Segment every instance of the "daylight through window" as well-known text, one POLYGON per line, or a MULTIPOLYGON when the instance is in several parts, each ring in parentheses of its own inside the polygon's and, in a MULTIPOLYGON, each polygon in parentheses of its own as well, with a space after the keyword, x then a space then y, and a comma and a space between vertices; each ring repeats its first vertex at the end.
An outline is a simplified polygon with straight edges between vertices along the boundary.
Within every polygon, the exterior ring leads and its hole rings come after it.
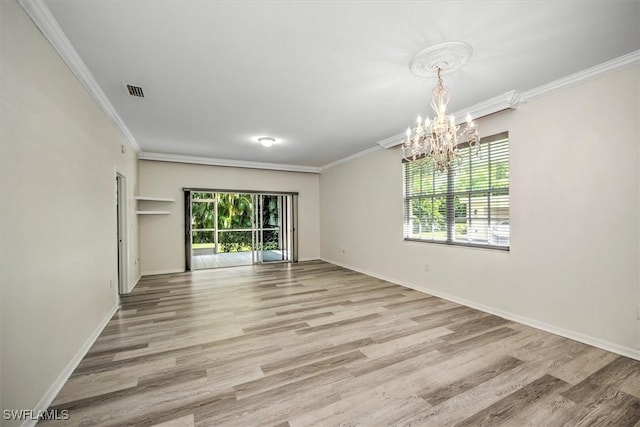
POLYGON ((469 148, 462 148, 463 159, 448 171, 440 172, 425 158, 403 163, 404 183, 404 239, 459 245, 478 246, 509 250, 510 241, 509 206, 509 144, 507 132, 481 139, 481 147, 478 154, 468 155, 469 148))

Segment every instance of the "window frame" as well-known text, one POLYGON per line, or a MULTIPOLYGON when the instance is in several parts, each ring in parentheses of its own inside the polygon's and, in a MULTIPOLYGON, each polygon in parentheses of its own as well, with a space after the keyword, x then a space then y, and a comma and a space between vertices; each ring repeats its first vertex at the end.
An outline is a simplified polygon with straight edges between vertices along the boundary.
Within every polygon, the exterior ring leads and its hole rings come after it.
MULTIPOLYGON (((446 173, 446 190, 435 192, 435 185, 432 193, 421 193, 408 195, 407 190, 409 185, 405 168, 403 167, 403 239, 410 242, 431 243, 442 245, 469 247, 510 252, 511 229, 509 229, 509 245, 500 245, 485 243, 475 243, 470 241, 454 240, 456 222, 455 205, 455 197, 469 196, 474 193, 485 194, 489 196, 488 220, 489 224, 491 220, 490 202, 492 197, 506 195, 508 199, 509 209, 511 204, 510 193, 510 178, 506 188, 492 188, 460 191, 455 191, 455 168, 442 173, 446 173), (434 200, 438 198, 444 198, 446 202, 446 240, 439 240, 422 238, 408 237, 406 232, 407 222, 406 210, 408 199, 429 199, 434 200)), ((507 139, 507 160, 510 158, 510 142, 508 130, 500 133, 481 138, 479 143, 482 151, 483 145, 507 139)), ((489 168, 492 163, 490 154, 486 161, 489 168)), ((403 165, 414 161, 402 160, 403 165)), ((469 224, 469 216, 467 212, 467 227, 469 224)), ((423 156, 414 160, 422 160, 423 156)), ((511 215, 506 219, 510 222, 511 215)), ((487 234, 491 226, 488 226, 487 234)))

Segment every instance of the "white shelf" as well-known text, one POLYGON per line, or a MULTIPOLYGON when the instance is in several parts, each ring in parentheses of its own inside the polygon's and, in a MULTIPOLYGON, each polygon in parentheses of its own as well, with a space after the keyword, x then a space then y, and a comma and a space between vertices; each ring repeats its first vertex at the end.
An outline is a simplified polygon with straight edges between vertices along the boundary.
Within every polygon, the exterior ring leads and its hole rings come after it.
POLYGON ((135 199, 141 201, 147 201, 166 202, 175 202, 175 199, 167 198, 152 197, 144 196, 136 196, 135 199))
POLYGON ((171 213, 168 211, 136 211, 136 214, 139 215, 168 215, 171 213))
MULTIPOLYGON (((146 196, 136 196, 135 199, 139 202, 164 202, 171 203, 175 202, 175 199, 146 196)), ((168 215, 172 213, 169 211, 144 210, 135 211, 137 215, 168 215)), ((143 206, 139 206, 140 209, 143 206)))

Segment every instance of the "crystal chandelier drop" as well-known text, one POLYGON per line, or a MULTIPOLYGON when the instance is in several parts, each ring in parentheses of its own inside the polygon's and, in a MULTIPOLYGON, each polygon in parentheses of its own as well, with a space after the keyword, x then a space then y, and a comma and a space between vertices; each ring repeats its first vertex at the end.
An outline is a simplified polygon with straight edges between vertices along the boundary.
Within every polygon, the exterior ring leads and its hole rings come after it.
POLYGON ((478 151, 480 146, 479 141, 478 130, 468 113, 466 119, 466 124, 462 127, 456 124, 454 114, 446 115, 446 108, 450 99, 450 91, 444 84, 441 76, 442 68, 436 67, 438 82, 437 86, 433 89, 431 99, 431 106, 434 111, 434 117, 432 121, 428 116, 423 120, 418 116, 416 125, 412 130, 410 126, 406 132, 406 138, 402 144, 404 160, 415 160, 424 156, 433 162, 438 171, 442 172, 448 170, 456 163, 460 161, 462 156, 460 149, 464 147, 469 147, 469 152, 478 151))

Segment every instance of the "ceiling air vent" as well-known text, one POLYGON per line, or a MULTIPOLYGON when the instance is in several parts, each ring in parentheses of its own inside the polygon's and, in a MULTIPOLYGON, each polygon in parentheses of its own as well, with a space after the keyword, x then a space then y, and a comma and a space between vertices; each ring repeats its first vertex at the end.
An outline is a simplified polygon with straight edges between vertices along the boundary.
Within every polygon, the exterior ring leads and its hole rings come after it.
POLYGON ((134 85, 126 84, 126 87, 128 91, 129 95, 143 98, 144 97, 144 93, 143 92, 142 87, 134 85))

